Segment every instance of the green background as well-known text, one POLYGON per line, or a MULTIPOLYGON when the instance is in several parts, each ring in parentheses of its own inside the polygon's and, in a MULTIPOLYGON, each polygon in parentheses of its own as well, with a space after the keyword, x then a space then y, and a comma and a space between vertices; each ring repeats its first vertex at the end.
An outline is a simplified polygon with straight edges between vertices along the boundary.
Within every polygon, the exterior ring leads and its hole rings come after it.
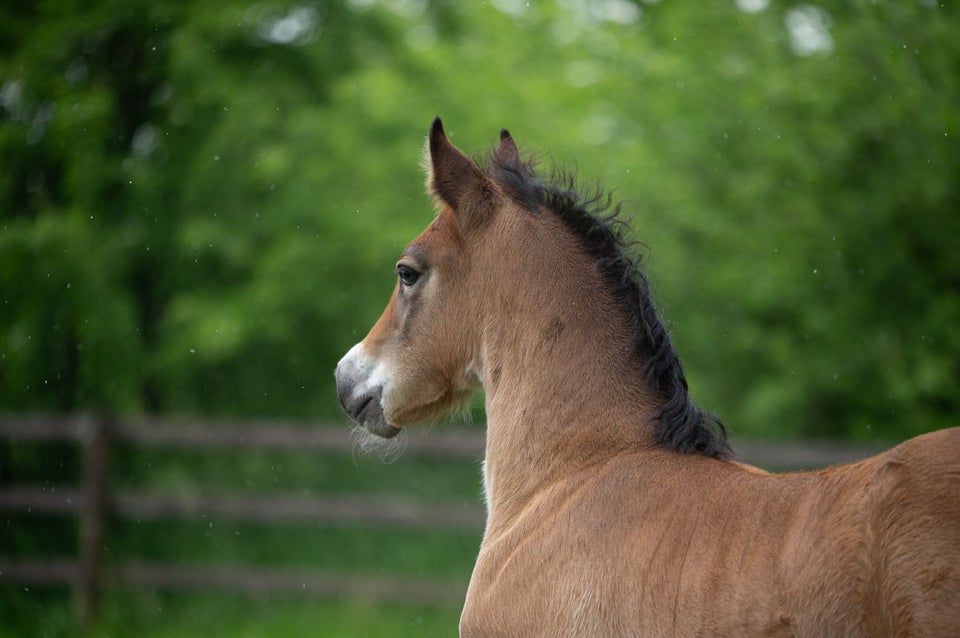
MULTIPOLYGON (((544 165, 572 168, 587 187, 599 182, 624 201, 659 303, 684 360, 695 400, 724 419, 734 439, 803 437, 894 440, 957 423, 960 410, 960 12, 954 3, 926 1, 786 3, 757 0, 700 3, 560 0, 469 2, 334 0, 302 3, 86 1, 0 2, 0 414, 97 412, 126 417, 148 414, 236 419, 263 418, 327 421, 339 418, 332 373, 337 360, 376 320, 394 284, 393 264, 401 249, 433 217, 420 164, 427 126, 439 113, 454 143, 473 155, 487 152, 503 126, 544 165)), ((0 444, 0 480, 36 475, 59 481, 76 472, 77 460, 0 444)), ((116 604, 115 628, 157 624, 140 602, 116 604)), ((6 545, 22 548, 28 524, 7 519, 6 545)), ((277 624, 311 623, 308 606, 279 614, 277 624)), ((246 606, 222 600, 214 617, 235 618, 246 606)), ((452 563, 467 570, 476 544, 471 538, 452 563)), ((209 635, 189 610, 173 616, 209 635)), ((475 498, 476 478, 468 478, 461 498, 475 498)), ((29 602, 19 602, 10 612, 29 617, 29 602)), ((454 610, 437 621, 446 636, 454 610)))

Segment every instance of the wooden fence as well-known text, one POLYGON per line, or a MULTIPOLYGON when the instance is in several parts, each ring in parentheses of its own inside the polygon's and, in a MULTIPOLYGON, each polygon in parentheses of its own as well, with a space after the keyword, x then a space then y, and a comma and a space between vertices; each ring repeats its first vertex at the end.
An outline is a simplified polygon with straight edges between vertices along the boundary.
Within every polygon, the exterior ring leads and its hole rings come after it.
MULTIPOLYGON (((291 592, 330 596, 354 596, 403 602, 456 603, 463 599, 466 582, 459 588, 443 582, 372 578, 312 571, 235 567, 191 567, 135 562, 120 563, 105 569, 102 556, 106 515, 138 519, 163 519, 229 517, 263 522, 318 521, 339 524, 383 525, 481 531, 484 515, 479 506, 467 507, 378 500, 374 497, 311 497, 283 494, 250 495, 231 492, 180 494, 161 494, 112 488, 107 480, 111 445, 118 442, 140 446, 172 446, 193 449, 251 448, 352 454, 355 442, 343 426, 310 426, 276 423, 180 423, 148 418, 120 424, 100 417, 0 417, 0 437, 13 441, 69 441, 84 447, 83 483, 77 486, 46 486, 0 485, 0 510, 40 513, 65 513, 79 516, 78 555, 75 560, 28 560, 0 555, 0 580, 28 584, 60 584, 74 587, 83 624, 94 615, 105 579, 121 584, 173 588, 230 588, 256 595, 291 592)), ((876 446, 839 446, 835 444, 806 442, 771 444, 737 444, 741 459, 767 468, 796 469, 823 466, 863 457, 880 449, 876 446)), ((483 429, 477 426, 469 431, 450 430, 409 437, 403 454, 451 456, 479 459, 483 452, 483 429)))

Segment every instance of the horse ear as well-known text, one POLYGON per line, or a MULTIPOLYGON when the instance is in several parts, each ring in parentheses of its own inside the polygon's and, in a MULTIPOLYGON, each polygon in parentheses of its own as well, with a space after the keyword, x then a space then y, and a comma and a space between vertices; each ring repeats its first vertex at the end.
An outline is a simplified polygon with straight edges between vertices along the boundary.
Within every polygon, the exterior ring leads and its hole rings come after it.
MULTIPOLYGON (((517 146, 511 135, 506 129, 502 129, 499 142, 493 151, 489 171, 490 177, 509 193, 522 199, 532 178, 530 166, 522 160, 517 146)), ((536 201, 528 204, 532 208, 536 206, 536 201)))
POLYGON ((504 128, 500 133, 500 140, 494 151, 497 164, 506 168, 519 172, 523 167, 520 156, 519 150, 508 130, 504 128))
POLYGON ((428 139, 429 161, 427 165, 427 181, 428 189, 434 197, 451 207, 462 221, 476 214, 479 209, 491 209, 495 192, 492 182, 488 179, 474 161, 465 155, 450 142, 445 133, 440 118, 436 116, 431 126, 428 139))

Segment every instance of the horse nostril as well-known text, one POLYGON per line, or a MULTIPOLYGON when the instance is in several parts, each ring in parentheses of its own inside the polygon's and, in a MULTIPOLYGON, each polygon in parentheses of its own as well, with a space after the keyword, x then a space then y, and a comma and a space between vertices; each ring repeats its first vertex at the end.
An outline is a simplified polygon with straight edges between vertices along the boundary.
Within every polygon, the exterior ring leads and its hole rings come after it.
POLYGON ((356 422, 361 423, 364 419, 363 415, 370 405, 378 398, 375 393, 366 392, 358 395, 356 387, 352 384, 338 384, 338 399, 347 416, 356 422))

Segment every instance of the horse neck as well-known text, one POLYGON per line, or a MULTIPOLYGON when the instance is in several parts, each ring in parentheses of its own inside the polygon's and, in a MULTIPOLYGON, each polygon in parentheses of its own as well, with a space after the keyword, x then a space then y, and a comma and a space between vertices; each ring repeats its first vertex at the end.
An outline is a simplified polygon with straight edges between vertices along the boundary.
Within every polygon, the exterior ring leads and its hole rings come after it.
POLYGON ((567 242, 552 245, 548 238, 534 237, 538 250, 530 251, 515 246, 512 269, 526 280, 499 286, 486 315, 481 348, 488 425, 485 470, 487 500, 491 518, 517 510, 548 484, 560 481, 620 451, 653 445, 652 424, 654 411, 634 360, 629 360, 632 340, 623 313, 589 258, 567 242))

